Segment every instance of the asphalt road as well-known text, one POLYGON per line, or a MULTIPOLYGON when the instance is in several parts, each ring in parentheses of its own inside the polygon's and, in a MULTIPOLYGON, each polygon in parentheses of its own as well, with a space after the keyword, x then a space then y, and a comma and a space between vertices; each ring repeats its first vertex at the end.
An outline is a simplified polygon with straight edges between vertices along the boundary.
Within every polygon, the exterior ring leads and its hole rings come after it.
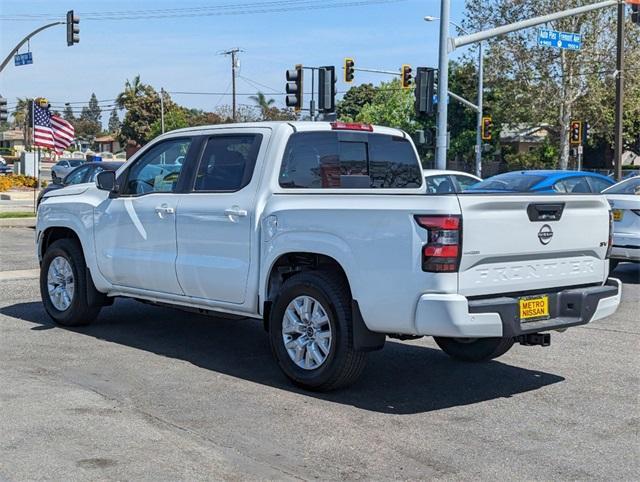
MULTIPOLYGON (((553 335, 551 348, 517 346, 499 360, 477 366, 451 361, 428 339, 402 343, 389 341, 383 351, 371 354, 365 374, 353 388, 329 394, 306 393, 291 386, 273 362, 260 322, 212 319, 121 299, 103 310, 96 324, 79 330, 54 327, 42 309, 35 278, 0 282, 0 479, 108 480, 283 479, 637 480, 640 473, 639 406, 640 266, 622 265, 615 274, 624 281, 623 305, 614 317, 553 335)), ((0 230, 0 254, 12 249, 9 261, 2 255, 2 271, 31 269, 38 266, 31 254, 32 229, 0 230)))

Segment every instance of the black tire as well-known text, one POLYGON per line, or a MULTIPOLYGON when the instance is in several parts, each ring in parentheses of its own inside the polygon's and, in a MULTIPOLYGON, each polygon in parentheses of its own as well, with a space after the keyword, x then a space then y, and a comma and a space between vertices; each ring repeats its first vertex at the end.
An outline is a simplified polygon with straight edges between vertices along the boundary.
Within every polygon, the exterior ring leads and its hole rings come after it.
POLYGON ((40 274, 40 287, 41 295, 45 309, 51 318, 57 323, 64 326, 77 326, 88 325, 97 318, 102 305, 96 297, 89 298, 89 294, 95 289, 92 281, 89 277, 82 249, 78 242, 72 239, 60 239, 47 248, 42 260, 40 274), (56 308, 51 300, 48 289, 48 282, 47 278, 50 264, 57 257, 64 257, 70 264, 74 279, 74 286, 73 295, 69 307, 62 311, 56 308))
POLYGON ((435 342, 446 354, 455 359, 470 362, 479 362, 486 361, 500 357, 508 351, 513 345, 515 340, 512 338, 483 338, 463 340, 463 339, 440 337, 434 337, 435 342))
POLYGON ((357 351, 353 347, 353 332, 350 291, 347 283, 342 276, 330 271, 308 271, 291 276, 283 285, 271 311, 269 326, 269 334, 272 351, 284 373, 297 385, 306 389, 316 391, 328 391, 347 386, 355 382, 363 371, 366 363, 366 353, 357 351), (295 298, 306 295, 312 297, 319 302, 329 318, 332 334, 330 348, 325 361, 316 369, 303 369, 292 360, 287 351, 282 335, 283 321, 287 307, 295 298))
POLYGON ((609 274, 612 274, 615 269, 616 269, 620 262, 619 260, 609 259, 609 274))

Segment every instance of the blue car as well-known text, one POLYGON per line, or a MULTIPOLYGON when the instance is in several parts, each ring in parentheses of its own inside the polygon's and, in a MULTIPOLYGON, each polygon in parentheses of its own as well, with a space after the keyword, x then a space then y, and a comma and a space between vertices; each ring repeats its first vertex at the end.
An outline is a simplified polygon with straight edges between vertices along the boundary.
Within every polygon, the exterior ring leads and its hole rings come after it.
POLYGON ((595 173, 580 171, 543 170, 531 170, 529 171, 515 171, 497 175, 489 178, 470 187, 466 192, 519 192, 542 193, 599 193, 614 184, 613 180, 605 176, 595 173))

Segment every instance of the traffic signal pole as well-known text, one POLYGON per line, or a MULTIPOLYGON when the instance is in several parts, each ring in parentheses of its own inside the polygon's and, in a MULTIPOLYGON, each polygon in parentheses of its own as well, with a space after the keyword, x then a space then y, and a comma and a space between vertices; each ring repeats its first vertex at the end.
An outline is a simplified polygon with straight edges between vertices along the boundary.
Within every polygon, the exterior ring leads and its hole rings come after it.
POLYGON ((475 171, 476 176, 482 177, 482 124, 483 112, 484 68, 483 43, 479 42, 479 47, 478 84, 477 111, 477 127, 476 148, 475 171))
POLYGON ((8 55, 0 65, 0 73, 5 68, 13 57, 25 43, 38 33, 53 26, 63 25, 67 23, 63 21, 58 21, 43 26, 37 29, 30 33, 20 41, 8 55))
POLYGON ((447 166, 448 132, 448 66, 450 7, 450 0, 441 0, 440 25, 439 56, 438 87, 438 108, 436 134, 436 168, 444 170, 447 166))
POLYGON ((614 157, 615 169, 615 179, 618 181, 622 180, 623 133, 623 115, 624 93, 624 67, 625 69, 624 48, 625 42, 624 38, 625 34, 625 3, 621 1, 618 5, 617 34, 616 91, 615 122, 615 153, 614 157))

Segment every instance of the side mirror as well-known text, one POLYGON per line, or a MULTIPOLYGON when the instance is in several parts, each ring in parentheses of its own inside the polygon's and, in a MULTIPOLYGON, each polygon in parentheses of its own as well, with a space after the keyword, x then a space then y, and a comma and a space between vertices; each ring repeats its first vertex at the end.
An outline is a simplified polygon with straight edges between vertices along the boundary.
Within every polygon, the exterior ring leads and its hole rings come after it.
POLYGON ((53 178, 53 184, 59 185, 63 185, 62 179, 56 176, 57 177, 53 178))
POLYGON ((96 185, 98 189, 111 192, 116 192, 117 188, 116 183, 116 178, 115 171, 103 171, 98 173, 96 179, 96 185))

